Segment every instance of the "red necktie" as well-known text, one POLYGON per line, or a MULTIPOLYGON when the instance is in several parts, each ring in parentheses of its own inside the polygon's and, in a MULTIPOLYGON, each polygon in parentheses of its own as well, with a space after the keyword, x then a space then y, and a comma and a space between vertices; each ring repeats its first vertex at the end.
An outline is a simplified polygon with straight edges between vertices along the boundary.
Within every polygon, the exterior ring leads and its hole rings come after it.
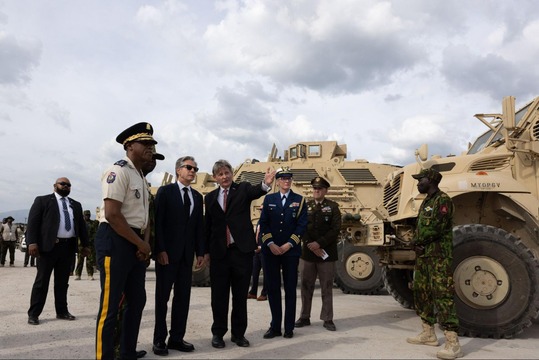
MULTIPOLYGON (((224 189, 223 192, 223 210, 226 214, 227 200, 227 195, 228 189, 224 189)), ((231 243, 231 234, 228 225, 226 227, 226 241, 227 247, 229 247, 231 243)))

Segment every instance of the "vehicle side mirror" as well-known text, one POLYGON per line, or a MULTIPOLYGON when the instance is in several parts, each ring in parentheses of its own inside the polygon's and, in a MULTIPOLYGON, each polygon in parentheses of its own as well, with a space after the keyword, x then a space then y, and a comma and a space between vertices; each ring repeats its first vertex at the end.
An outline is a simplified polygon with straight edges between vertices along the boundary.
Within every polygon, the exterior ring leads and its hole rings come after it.
POLYGON ((515 112, 515 97, 508 96, 503 98, 502 103, 502 119, 504 127, 508 130, 512 130, 516 127, 515 112))

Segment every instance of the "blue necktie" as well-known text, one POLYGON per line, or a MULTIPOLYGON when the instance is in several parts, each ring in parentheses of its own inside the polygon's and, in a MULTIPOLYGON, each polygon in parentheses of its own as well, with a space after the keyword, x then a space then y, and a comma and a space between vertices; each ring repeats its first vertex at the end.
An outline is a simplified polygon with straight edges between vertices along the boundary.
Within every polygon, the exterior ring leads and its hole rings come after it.
POLYGON ((63 210, 65 221, 65 230, 69 231, 70 229, 71 231, 71 221, 68 209, 67 210, 66 200, 63 196, 61 199, 62 200, 63 210))

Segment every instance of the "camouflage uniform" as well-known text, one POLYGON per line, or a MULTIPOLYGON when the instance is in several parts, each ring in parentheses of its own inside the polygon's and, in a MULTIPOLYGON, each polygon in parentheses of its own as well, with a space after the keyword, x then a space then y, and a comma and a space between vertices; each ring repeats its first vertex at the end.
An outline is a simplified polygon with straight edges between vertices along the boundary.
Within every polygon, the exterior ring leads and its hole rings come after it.
POLYGON ((417 255, 414 274, 413 288, 416 311, 424 323, 431 325, 437 322, 447 331, 458 331, 459 324, 453 299, 454 289, 454 284, 451 267, 452 263, 453 239, 452 233, 454 208, 452 201, 448 195, 439 190, 425 198, 420 208, 417 223, 416 237, 414 243, 417 255))
POLYGON ((98 220, 90 220, 85 222, 86 224, 88 233, 90 254, 85 257, 82 253, 83 248, 79 242, 77 260, 77 265, 75 270, 75 274, 79 279, 81 275, 84 262, 84 258, 86 258, 86 265, 87 273, 89 277, 93 277, 94 269, 96 264, 95 259, 95 253, 94 240, 99 224, 98 220))

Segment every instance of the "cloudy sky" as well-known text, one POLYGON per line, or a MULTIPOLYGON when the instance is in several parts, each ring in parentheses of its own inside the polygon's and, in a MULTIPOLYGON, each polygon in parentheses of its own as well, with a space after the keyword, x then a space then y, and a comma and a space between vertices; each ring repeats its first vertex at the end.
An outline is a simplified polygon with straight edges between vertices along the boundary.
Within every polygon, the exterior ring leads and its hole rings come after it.
POLYGON ((273 143, 281 150, 298 141, 335 140, 348 145, 348 158, 403 165, 413 161, 414 149, 427 142, 431 154, 459 154, 486 127, 472 117, 475 113, 501 113, 501 98, 507 95, 515 95, 520 106, 539 94, 539 14, 535 0, 514 2, 493 0, 451 1, 413 0, 378 1, 362 0, 106 0, 85 1, 63 0, 0 0, 0 141, 2 152, 0 187, 0 212, 29 208, 36 196, 52 192, 52 185, 57 177, 66 176, 73 182, 72 196, 92 210, 100 204, 100 175, 108 166, 126 154, 114 140, 117 134, 134 123, 148 121, 154 126, 158 149, 166 158, 149 178, 152 183, 159 184, 165 170, 172 173, 176 157, 189 154, 195 156, 202 171, 209 171, 215 159, 226 158, 235 166, 249 158, 265 159, 273 143))

